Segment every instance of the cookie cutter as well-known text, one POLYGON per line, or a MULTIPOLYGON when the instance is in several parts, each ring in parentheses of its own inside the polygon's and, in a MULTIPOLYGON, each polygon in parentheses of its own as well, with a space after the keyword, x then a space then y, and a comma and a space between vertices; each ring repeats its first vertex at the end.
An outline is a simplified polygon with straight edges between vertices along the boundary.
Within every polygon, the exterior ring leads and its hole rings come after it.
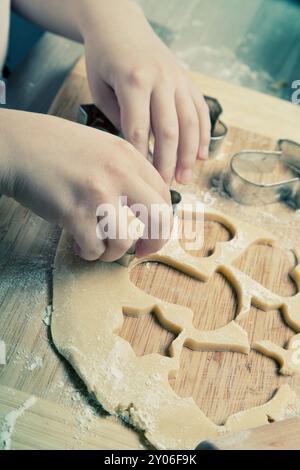
POLYGON ((101 111, 93 104, 83 104, 85 105, 80 105, 78 118, 78 122, 81 124, 98 129, 102 131, 110 133, 117 136, 122 137, 122 135, 119 131, 111 122, 105 115, 102 111, 101 111))
MULTIPOLYGON (((218 100, 208 96, 204 96, 205 100, 209 108, 211 123, 211 140, 209 150, 209 157, 214 158, 218 152, 222 144, 228 133, 228 128, 224 122, 219 119, 223 111, 222 107, 218 100)), ((108 132, 122 138, 122 134, 112 123, 101 110, 99 110, 94 104, 86 104, 80 106, 78 118, 78 122, 84 125, 96 128, 102 131, 108 132)), ((149 153, 152 154, 153 142, 150 142, 149 149, 149 153)))
POLYGON ((214 158, 217 154, 219 152, 220 148, 228 133, 228 128, 224 122, 219 119, 222 113, 223 113, 223 109, 221 105, 217 99, 208 96, 204 96, 205 100, 209 108, 211 123, 211 138, 209 150, 209 157, 214 158))
POLYGON ((266 151, 244 150, 233 155, 230 162, 229 170, 223 179, 223 186, 226 192, 238 202, 247 205, 263 205, 283 201, 293 208, 296 209, 300 208, 300 144, 287 139, 282 139, 277 142, 277 151, 266 151), (262 179, 264 175, 272 173, 280 162, 290 174, 282 180, 269 183, 265 183, 257 181, 257 177, 262 179))

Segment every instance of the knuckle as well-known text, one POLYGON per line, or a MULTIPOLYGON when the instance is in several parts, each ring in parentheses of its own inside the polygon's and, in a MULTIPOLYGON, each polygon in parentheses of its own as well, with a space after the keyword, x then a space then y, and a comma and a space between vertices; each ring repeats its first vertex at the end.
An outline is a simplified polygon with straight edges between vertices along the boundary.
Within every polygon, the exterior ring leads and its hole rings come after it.
POLYGON ((137 88, 144 88, 148 83, 147 71, 139 66, 134 68, 128 73, 128 82, 130 86, 137 88))
POLYGON ((92 175, 92 174, 87 177, 83 179, 82 184, 83 187, 88 196, 89 199, 94 200, 98 200, 102 195, 101 186, 102 186, 97 175, 92 175))
POLYGON ((139 143, 137 144, 143 143, 148 140, 149 136, 149 131, 147 128, 139 127, 135 127, 128 132, 128 137, 130 141, 130 142, 139 143))
POLYGON ((125 178, 127 173, 125 167, 124 169, 124 164, 117 164, 113 161, 108 164, 107 173, 109 180, 112 181, 118 180, 121 181, 125 178))
POLYGON ((170 125, 164 125, 161 129, 161 134, 162 138, 168 141, 173 141, 178 139, 178 126, 173 124, 168 124, 170 125))
MULTIPOLYGON (((105 176, 108 180, 108 181, 117 177, 123 177, 125 169, 125 158, 127 164, 127 154, 129 154, 129 145, 124 141, 122 142, 118 142, 116 146, 112 151, 107 159, 102 163, 102 167, 104 171, 105 176)), ((101 189, 99 189, 99 190, 101 194, 101 189)))

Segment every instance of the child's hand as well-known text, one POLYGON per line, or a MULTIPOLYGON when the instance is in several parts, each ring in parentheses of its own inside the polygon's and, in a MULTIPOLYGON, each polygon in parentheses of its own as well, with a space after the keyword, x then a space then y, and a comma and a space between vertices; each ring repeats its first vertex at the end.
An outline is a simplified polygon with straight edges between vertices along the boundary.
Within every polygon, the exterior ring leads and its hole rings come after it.
POLYGON ((210 139, 210 122, 208 108, 202 95, 189 80, 185 72, 178 64, 168 49, 153 32, 140 9, 134 2, 127 0, 112 0, 108 2, 100 1, 96 3, 86 1, 82 22, 82 34, 85 42, 88 77, 94 101, 99 108, 122 130, 125 137, 143 154, 147 155, 150 127, 155 137, 154 165, 168 184, 175 173, 178 182, 187 183, 191 180, 193 167, 197 158, 207 158, 210 139))
MULTIPOLYGON (((44 218, 63 227, 72 234, 80 248, 80 255, 87 260, 94 260, 100 258, 105 261, 112 261, 122 256, 132 246, 132 240, 110 239, 104 242, 96 237, 96 227, 97 223, 96 210, 101 203, 109 203, 115 206, 117 213, 119 209, 119 196, 128 196, 129 204, 140 203, 147 207, 150 220, 161 229, 161 222, 157 216, 150 217, 150 206, 155 203, 162 204, 170 217, 172 212, 168 187, 151 164, 128 143, 123 140, 105 133, 54 117, 6 110, 1 110, 0 115, 1 120, 0 135, 1 144, 0 167, 0 192, 11 196, 44 218)), ((142 255, 159 250, 165 241, 159 240, 140 240, 136 245, 137 254, 142 255)))

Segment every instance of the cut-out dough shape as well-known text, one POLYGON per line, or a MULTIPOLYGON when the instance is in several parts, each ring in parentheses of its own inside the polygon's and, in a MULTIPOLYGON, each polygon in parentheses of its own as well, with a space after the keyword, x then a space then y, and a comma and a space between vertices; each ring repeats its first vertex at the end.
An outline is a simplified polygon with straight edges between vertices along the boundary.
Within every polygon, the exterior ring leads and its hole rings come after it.
MULTIPOLYGON (((56 347, 72 366, 107 411, 127 419, 131 424, 144 431, 147 439, 158 449, 193 449, 200 441, 214 438, 223 433, 228 433, 268 423, 268 418, 276 421, 283 418, 286 408, 296 400, 296 396, 287 384, 281 388, 276 395, 268 404, 230 416, 224 426, 217 426, 205 416, 192 398, 182 398, 176 395, 169 383, 169 376, 175 376, 180 366, 180 355, 184 345, 197 350, 228 350, 249 353, 248 334, 234 321, 217 330, 201 332, 193 327, 193 311, 188 308, 162 301, 142 291, 130 282, 129 269, 117 263, 85 262, 73 254, 71 238, 63 234, 59 244, 55 262, 53 302, 54 308, 51 325, 52 334, 56 347), (170 358, 154 354, 137 357, 129 343, 117 335, 123 325, 123 314, 137 315, 154 312, 162 326, 177 334, 170 347, 170 358)), ((210 210, 211 217, 231 227, 235 237, 228 242, 217 244, 214 254, 208 258, 195 258, 184 252, 179 243, 172 240, 157 254, 141 261, 153 260, 166 263, 201 279, 207 279, 216 271, 222 272, 230 278, 239 295, 239 316, 249 311, 251 302, 256 302, 267 309, 276 305, 284 310, 286 318, 300 330, 300 315, 299 310, 300 299, 298 295, 293 298, 282 298, 263 288, 246 276, 234 269, 231 264, 253 243, 260 241, 275 243, 274 239, 265 232, 210 210)), ((296 282, 299 283, 299 267, 295 269, 296 282)), ((139 261, 135 260, 130 266, 135 266, 139 261)))
POLYGON ((256 342, 253 346, 253 348, 265 355, 269 357, 273 358, 279 363, 280 367, 280 374, 285 375, 291 376, 300 373, 300 333, 291 338, 288 344, 286 349, 282 348, 274 343, 270 341, 263 340, 256 342))

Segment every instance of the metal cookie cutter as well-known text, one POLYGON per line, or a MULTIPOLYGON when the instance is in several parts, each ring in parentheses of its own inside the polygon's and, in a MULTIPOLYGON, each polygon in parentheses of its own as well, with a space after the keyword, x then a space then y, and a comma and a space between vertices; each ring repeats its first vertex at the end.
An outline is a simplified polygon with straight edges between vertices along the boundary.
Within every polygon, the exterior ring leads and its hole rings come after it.
POLYGON ((220 148, 228 133, 228 128, 224 122, 219 119, 223 111, 222 107, 218 100, 212 97, 204 96, 205 100, 209 108, 210 113, 211 125, 211 140, 210 144, 209 153, 210 158, 214 158, 220 149, 220 148))
MULTIPOLYGON (((209 152, 210 154, 210 158, 213 158, 218 152, 222 144, 228 133, 228 129, 224 122, 219 119, 223 111, 222 107, 217 99, 211 97, 205 96, 205 100, 209 108, 211 123, 211 139, 209 152)), ((85 125, 96 128, 100 130, 108 132, 120 137, 122 137, 122 135, 119 131, 104 114, 103 112, 98 109, 95 105, 91 104, 81 105, 79 111, 78 122, 85 125)), ((150 148, 153 147, 150 142, 150 148)), ((150 149, 148 150, 152 153, 150 149)))
POLYGON ((300 208, 300 144, 286 139, 278 140, 278 151, 262 151, 246 150, 233 155, 228 172, 223 179, 223 184, 225 189, 237 202, 248 205, 260 205, 269 204, 280 201, 284 201, 290 206, 296 209, 300 208), (280 181, 264 182, 266 176, 271 177, 278 164, 282 166, 282 170, 285 175, 280 181))

